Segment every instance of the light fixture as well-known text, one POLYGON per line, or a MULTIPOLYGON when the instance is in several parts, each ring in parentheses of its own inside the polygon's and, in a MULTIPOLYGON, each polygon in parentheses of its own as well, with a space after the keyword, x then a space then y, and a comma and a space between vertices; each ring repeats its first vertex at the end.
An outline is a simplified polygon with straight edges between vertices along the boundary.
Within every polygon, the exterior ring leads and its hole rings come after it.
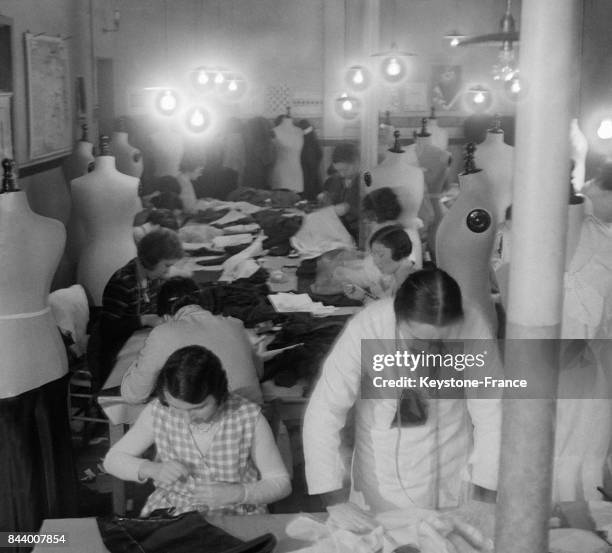
POLYGON ((246 80, 242 75, 235 73, 227 73, 224 77, 224 82, 217 87, 222 99, 230 101, 237 101, 243 98, 247 90, 247 84, 246 80))
POLYGON ((165 115, 169 116, 173 114, 176 110, 179 104, 178 97, 175 91, 171 89, 164 89, 158 94, 155 105, 160 112, 165 115))
POLYGON ((201 66, 196 68, 191 72, 190 76, 190 80, 192 84, 196 91, 201 92, 208 92, 214 89, 214 76, 209 68, 205 66, 201 66))
POLYGON ((461 34, 458 30, 454 29, 444 35, 444 39, 449 41, 449 45, 453 48, 459 46, 461 40, 467 37, 465 35, 461 34))
POLYGON ((609 117, 605 117, 600 123, 597 130, 597 135, 600 139, 604 140, 608 140, 612 139, 612 119, 609 117))
POLYGON ((208 110, 202 106, 194 106, 186 112, 185 121, 187 127, 191 132, 198 133, 204 132, 210 125, 211 119, 208 110))
POLYGON ((374 57, 381 57, 383 58, 380 64, 380 72, 383 79, 388 83, 397 84, 403 81, 407 75, 408 69, 405 58, 417 55, 415 53, 404 51, 399 51, 396 44, 392 43, 390 51, 373 54, 374 57))
POLYGON ((505 93, 508 99, 515 102, 521 101, 527 95, 528 87, 524 78, 520 76, 520 73, 517 69, 510 78, 505 80, 504 85, 505 93))
POLYGON ((465 109, 470 112, 475 113, 483 113, 489 111, 493 104, 493 100, 494 100, 492 92, 487 88, 481 85, 474 85, 467 90, 464 94, 463 101, 465 109))
POLYGON ((335 108, 338 115, 347 120, 351 120, 355 119, 359 116, 361 105, 361 101, 357 98, 350 96, 346 93, 342 93, 335 101, 335 108))
POLYGON ((359 65, 354 65, 348 69, 345 75, 345 83, 350 89, 356 92, 360 92, 365 90, 370 86, 372 79, 371 73, 365 66, 359 65))

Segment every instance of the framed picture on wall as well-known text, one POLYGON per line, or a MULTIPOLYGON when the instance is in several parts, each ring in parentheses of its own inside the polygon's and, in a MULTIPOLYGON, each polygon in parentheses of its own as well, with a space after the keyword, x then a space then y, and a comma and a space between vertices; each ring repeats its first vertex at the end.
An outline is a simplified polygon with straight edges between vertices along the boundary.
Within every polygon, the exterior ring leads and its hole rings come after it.
POLYGON ((11 103, 12 93, 8 93, 0 92, 0 159, 8 158, 14 159, 12 131, 12 124, 11 103))
POLYGON ((461 66, 455 65, 432 65, 431 72, 430 100, 429 105, 434 106, 437 112, 461 111, 461 104, 460 100, 462 92, 462 75, 461 66))
POLYGON ((72 133, 73 126, 72 119, 71 84, 69 72, 69 56, 67 42, 60 37, 55 37, 42 34, 36 35, 25 33, 25 45, 27 92, 29 157, 33 161, 49 159, 65 155, 71 151, 73 138, 72 133))

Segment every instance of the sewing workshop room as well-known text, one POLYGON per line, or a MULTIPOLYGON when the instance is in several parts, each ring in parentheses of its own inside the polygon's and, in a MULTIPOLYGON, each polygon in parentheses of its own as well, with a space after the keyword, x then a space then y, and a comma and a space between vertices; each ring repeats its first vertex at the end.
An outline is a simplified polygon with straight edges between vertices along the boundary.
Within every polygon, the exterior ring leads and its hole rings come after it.
POLYGON ((611 0, 0 0, 0 546, 0 553, 612 553, 612 6, 611 0))

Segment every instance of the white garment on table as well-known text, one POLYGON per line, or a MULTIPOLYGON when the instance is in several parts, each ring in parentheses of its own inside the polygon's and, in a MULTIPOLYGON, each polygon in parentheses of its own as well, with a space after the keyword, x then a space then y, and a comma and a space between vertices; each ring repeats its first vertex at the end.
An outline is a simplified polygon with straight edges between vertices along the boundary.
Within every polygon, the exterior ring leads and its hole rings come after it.
POLYGON ((183 211, 188 212, 193 212, 197 211, 196 207, 197 199, 192 182, 186 174, 180 172, 176 177, 181 189, 179 196, 183 205, 183 211))
POLYGON ((324 253, 336 249, 355 249, 355 244, 353 239, 346 229, 332 206, 328 206, 305 215, 298 233, 290 238, 291 245, 301 254, 302 258, 318 257, 324 253))
MULTIPOLYGON (((350 321, 324 363, 320 377, 306 411, 303 432, 307 484, 310 494, 318 494, 340 489, 343 484, 344 468, 340 448, 340 430, 345 425, 348 410, 355 404, 355 444, 352 467, 352 500, 365 504, 376 512, 411 506, 430 508, 456 505, 459 500, 462 476, 477 485, 496 490, 500 445, 501 405, 498 399, 451 399, 429 400, 430 415, 423 425, 399 429, 390 427, 395 416, 397 403, 395 399, 360 399, 361 363, 361 338, 394 340, 396 324, 392 297, 369 304, 350 321), (436 444, 444 444, 437 451, 436 444), (434 483, 439 478, 438 490, 434 483)), ((457 326, 455 338, 491 338, 491 330, 475 311, 468 309, 463 323, 457 326)))
POLYGON ((64 332, 69 333, 73 341, 71 348, 75 354, 79 357, 85 354, 88 340, 87 327, 89 319, 89 307, 87 297, 85 291, 81 285, 76 284, 67 288, 56 290, 49 295, 49 305, 54 318, 58 327, 64 332))

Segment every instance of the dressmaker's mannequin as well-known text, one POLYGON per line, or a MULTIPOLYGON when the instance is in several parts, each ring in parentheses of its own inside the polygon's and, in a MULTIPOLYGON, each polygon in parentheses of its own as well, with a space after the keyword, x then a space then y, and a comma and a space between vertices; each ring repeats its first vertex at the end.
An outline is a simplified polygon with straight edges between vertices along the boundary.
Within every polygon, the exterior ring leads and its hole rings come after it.
POLYGON ((73 208, 85 230, 86 240, 79 261, 77 273, 77 281, 84 286, 94 306, 101 306, 104 287, 112 274, 137 255, 132 233, 133 216, 140 210, 140 201, 137 195, 139 180, 121 173, 115 168, 115 158, 111 156, 108 144, 108 137, 101 137, 100 156, 96 158, 96 168, 90 173, 72 181, 73 208))
POLYGON ((0 340, 3 345, 0 355, 0 439, 3 445, 0 449, 0 487, 4 492, 0 497, 0 531, 38 530, 43 518, 72 515, 76 499, 76 481, 74 477, 66 403, 68 365, 64 346, 47 302, 52 279, 61 258, 66 237, 64 226, 59 221, 36 214, 30 209, 25 192, 17 188, 12 173, 14 164, 10 159, 2 162, 5 173, 0 201, 0 257, 2 264, 0 275, 0 340))
POLYGON ((450 154, 433 144, 432 137, 427 128, 428 118, 422 118, 422 128, 415 136, 415 149, 419 164, 424 169, 425 185, 425 199, 420 214, 427 231, 427 242, 430 252, 435 256, 435 234, 439 223, 442 217, 442 212, 439 202, 447 182, 448 170, 450 159, 450 154))
POLYGON ((491 294, 491 286, 489 276, 491 255, 494 241, 497 223, 494 212, 494 205, 490 190, 490 184, 484 171, 475 168, 473 154, 475 147, 471 142, 467 147, 467 153, 465 171, 459 175, 460 193, 455 201, 440 223, 436 237, 436 249, 437 265, 451 275, 459 284, 466 303, 477 307, 489 322, 494 333, 497 329, 497 316, 491 294))
POLYGON ((492 128, 488 130, 485 140, 478 147, 475 156, 476 165, 483 169, 491 183, 497 221, 502 221, 505 213, 512 200, 512 187, 514 152, 514 148, 504 142, 504 132, 501 128, 499 117, 492 128))
POLYGON ((378 163, 380 164, 385 158, 389 149, 393 147, 394 143, 394 137, 395 127, 392 125, 390 117, 390 112, 386 110, 384 121, 379 125, 378 132, 378 163))
POLYGON ((421 242, 418 230, 423 225, 418 215, 423 200, 424 190, 424 178, 422 169, 411 164, 410 159, 411 157, 401 145, 399 141, 400 131, 394 131, 395 144, 387 153, 385 159, 371 171, 371 185, 363 190, 362 197, 366 194, 382 187, 389 187, 395 192, 402 207, 402 213, 398 221, 407 230, 412 242, 414 255, 417 260, 422 260, 421 242))
POLYGON ((141 151, 129 144, 125 117, 120 117, 118 121, 118 127, 112 136, 112 149, 115 156, 117 170, 124 174, 138 178, 142 177, 143 167, 143 161, 141 151))
POLYGON ((184 149, 183 136, 178 132, 169 127, 157 131, 150 136, 150 144, 152 160, 154 167, 154 172, 153 176, 157 177, 169 175, 174 176, 179 173, 179 167, 184 154, 184 149))
POLYGON ((448 149, 448 131, 438 126, 438 120, 435 113, 435 107, 432 106, 430 116, 428 120, 428 132, 432 135, 431 140, 433 145, 445 151, 449 150, 448 149))
POLYGON ((87 173, 93 166, 94 161, 93 150, 93 144, 89 142, 88 133, 88 127, 86 123, 81 126, 82 134, 81 139, 76 143, 72 153, 67 159, 63 166, 65 178, 69 182, 87 173))
POLYGON ((292 117, 288 114, 280 117, 280 121, 273 131, 275 137, 273 142, 276 148, 276 160, 271 172, 270 179, 270 187, 273 189, 283 188, 292 190, 299 193, 303 192, 304 187, 303 180, 303 175, 300 158, 304 140, 303 130, 294 125, 292 117))

